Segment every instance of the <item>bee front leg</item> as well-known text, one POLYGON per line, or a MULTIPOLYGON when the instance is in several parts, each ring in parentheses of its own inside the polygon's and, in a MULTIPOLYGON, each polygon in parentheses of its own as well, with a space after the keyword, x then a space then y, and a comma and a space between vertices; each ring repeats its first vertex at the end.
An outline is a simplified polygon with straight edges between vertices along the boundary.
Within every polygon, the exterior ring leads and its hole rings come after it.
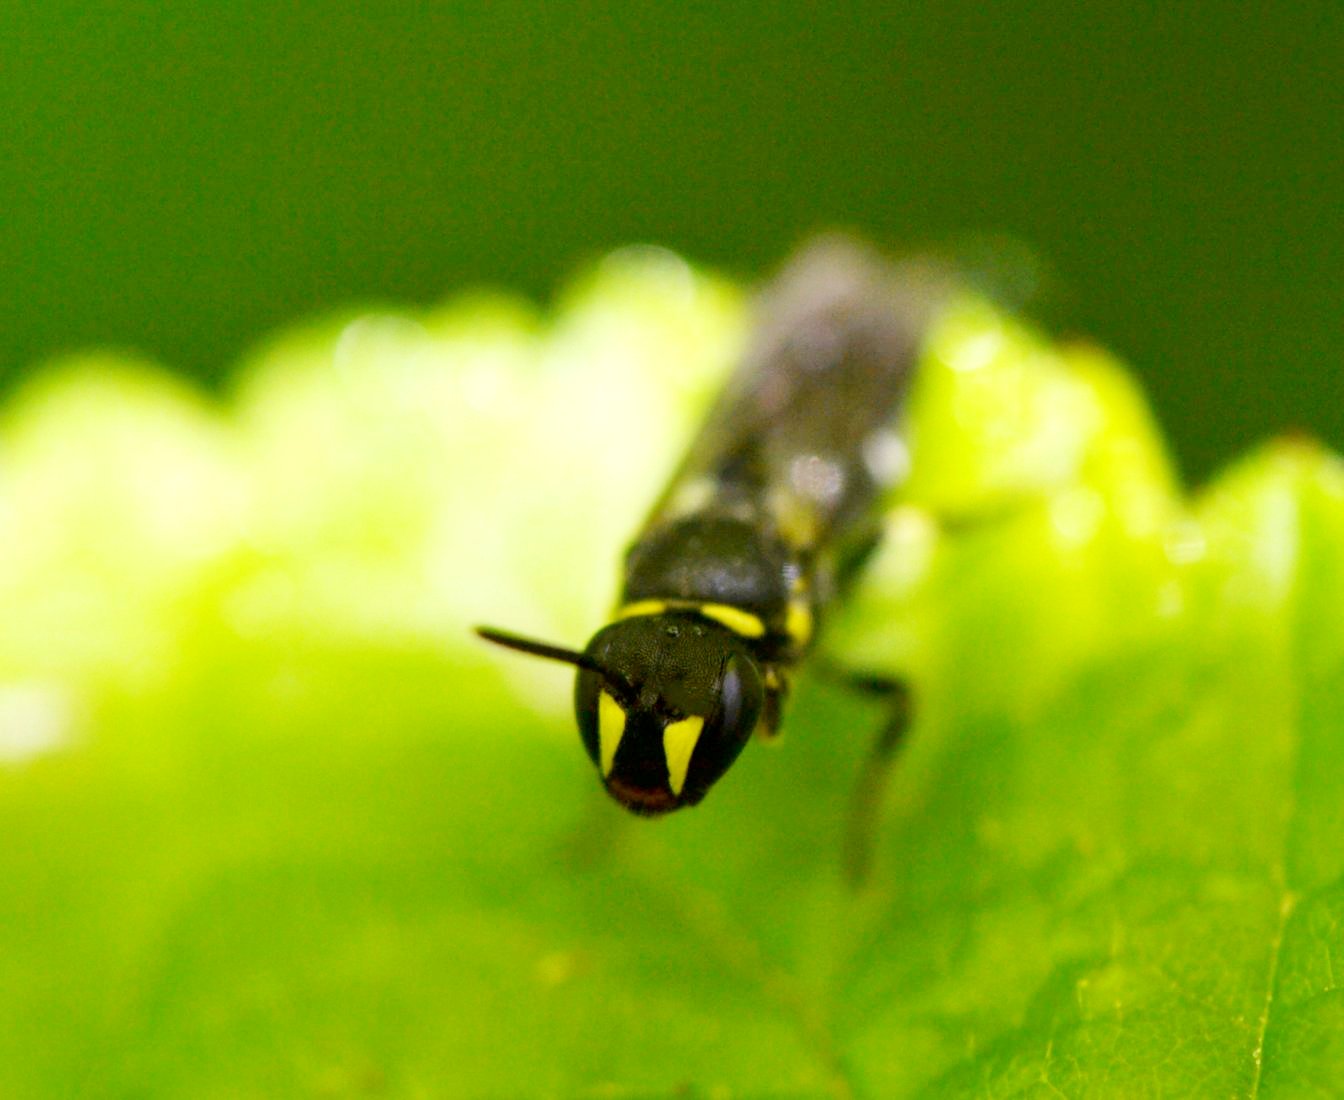
POLYGON ((783 671, 776 665, 766 665, 763 671, 765 691, 761 717, 756 729, 756 736, 766 743, 777 742, 781 732, 784 705, 789 692, 789 682, 783 671))

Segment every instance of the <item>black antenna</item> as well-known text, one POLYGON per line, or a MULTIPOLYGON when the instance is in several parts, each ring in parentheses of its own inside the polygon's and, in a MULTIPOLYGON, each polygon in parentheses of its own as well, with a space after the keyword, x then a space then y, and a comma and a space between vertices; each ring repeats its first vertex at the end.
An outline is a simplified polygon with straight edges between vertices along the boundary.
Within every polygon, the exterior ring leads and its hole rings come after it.
POLYGON ((516 635, 490 627, 476 626, 473 631, 483 639, 506 648, 545 659, 571 664, 597 673, 632 699, 635 693, 626 677, 600 664, 586 653, 516 635))
POLYGON ((567 663, 601 672, 592 660, 580 652, 566 648, 525 638, 489 627, 478 626, 473 629, 480 638, 504 647, 546 659, 567 663))

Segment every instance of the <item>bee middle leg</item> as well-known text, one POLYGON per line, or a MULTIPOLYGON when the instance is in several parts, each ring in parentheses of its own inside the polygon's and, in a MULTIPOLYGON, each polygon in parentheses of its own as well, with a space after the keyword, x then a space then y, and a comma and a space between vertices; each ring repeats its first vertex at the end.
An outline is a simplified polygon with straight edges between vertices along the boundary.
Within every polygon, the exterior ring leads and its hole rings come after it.
POLYGON ((886 789, 896 754, 911 723, 912 705, 910 690, 905 682, 894 677, 838 668, 823 661, 818 668, 825 677, 857 693, 878 699, 885 704, 886 714, 861 768, 852 793, 847 816, 842 855, 844 874, 851 888, 858 889, 866 883, 870 875, 886 789))
POLYGON ((885 793, 894 759, 910 723, 911 716, 910 693, 904 684, 895 681, 888 697, 888 713, 869 751, 854 787, 849 808, 843 853, 845 876, 852 888, 857 889, 865 884, 871 872, 876 838, 880 823, 885 793))

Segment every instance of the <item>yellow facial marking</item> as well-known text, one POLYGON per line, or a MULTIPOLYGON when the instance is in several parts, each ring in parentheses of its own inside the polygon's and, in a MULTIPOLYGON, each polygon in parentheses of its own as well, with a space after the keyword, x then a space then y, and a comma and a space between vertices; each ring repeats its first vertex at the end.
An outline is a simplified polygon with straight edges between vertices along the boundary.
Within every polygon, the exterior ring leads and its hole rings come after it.
POLYGON ((610 774, 616 753, 624 732, 627 715, 615 698, 605 691, 601 691, 599 695, 598 710, 599 756, 601 773, 604 778, 610 774))
POLYGON ((667 610, 668 605, 665 601, 653 599, 639 601, 626 605, 618 610, 615 618, 622 619, 633 617, 659 614, 667 610))
POLYGON ((766 632, 765 625, 759 617, 751 613, 729 605, 708 603, 700 605, 697 609, 700 614, 717 622, 741 636, 754 638, 763 636, 766 632))
POLYGON ((809 601, 802 599, 795 599, 790 602, 787 613, 785 627, 787 633, 792 641, 801 646, 808 642, 811 636, 813 628, 813 615, 809 601))
POLYGON ((664 751, 667 764, 669 785, 674 795, 680 795, 684 785, 690 761, 704 725, 704 717, 693 716, 667 725, 664 730, 664 751))

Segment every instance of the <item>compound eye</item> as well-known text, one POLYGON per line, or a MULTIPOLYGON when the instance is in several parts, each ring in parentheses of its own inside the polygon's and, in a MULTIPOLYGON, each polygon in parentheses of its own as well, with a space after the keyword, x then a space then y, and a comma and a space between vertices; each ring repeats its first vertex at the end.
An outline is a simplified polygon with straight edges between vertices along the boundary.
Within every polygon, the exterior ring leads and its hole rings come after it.
POLYGON ((575 680, 575 713, 581 739, 588 754, 595 765, 600 765, 601 740, 600 735, 600 707, 604 696, 602 679, 598 673, 587 669, 580 669, 575 680))
POLYGON ((698 802, 708 790, 736 759, 750 738, 760 714, 763 701, 763 689, 760 674, 754 662, 745 656, 735 654, 725 662, 719 679, 717 703, 705 726, 690 760, 682 797, 688 804, 698 802))
POLYGON ((759 714, 763 695, 759 673, 754 663, 735 655, 725 663, 721 684, 720 702, 717 721, 721 737, 727 740, 745 742, 753 731, 759 714))

